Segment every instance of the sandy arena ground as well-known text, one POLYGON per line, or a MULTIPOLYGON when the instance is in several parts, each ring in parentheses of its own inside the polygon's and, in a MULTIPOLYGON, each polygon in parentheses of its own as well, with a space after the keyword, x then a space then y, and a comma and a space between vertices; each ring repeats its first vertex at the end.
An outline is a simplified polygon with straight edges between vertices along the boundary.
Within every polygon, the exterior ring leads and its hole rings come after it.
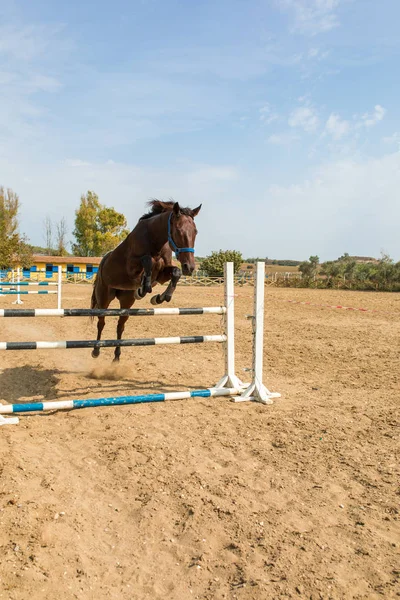
MULTIPOLYGON (((400 597, 399 380, 400 296, 395 294, 296 290, 266 288, 265 381, 270 390, 283 393, 273 406, 233 403, 224 397, 22 416, 19 425, 0 427, 0 598, 9 600, 46 599, 122 600, 319 599, 386 599, 400 597), (288 303, 287 299, 369 308, 380 312, 358 312, 288 303)), ((73 399, 206 387, 215 383, 224 372, 222 346, 210 345, 123 349, 119 367, 112 366, 113 349, 105 349, 95 362, 89 350, 1 352, 0 399, 3 403, 38 400, 73 399)), ((1 341, 95 339, 95 324, 86 319, 36 318, 0 320, 1 341)), ((220 316, 129 319, 124 337, 137 337, 221 333, 220 316)), ((249 377, 242 371, 251 364, 250 322, 244 316, 252 311, 252 288, 237 289, 237 374, 249 377)), ((209 306, 223 303, 223 288, 178 288, 173 306, 209 306)), ((88 307, 91 286, 65 285, 63 307, 88 307)), ((25 296, 24 307, 55 307, 54 296, 25 296)), ((103 338, 115 338, 116 319, 109 319, 103 338)), ((12 298, 0 297, 0 307, 11 307, 12 298)))

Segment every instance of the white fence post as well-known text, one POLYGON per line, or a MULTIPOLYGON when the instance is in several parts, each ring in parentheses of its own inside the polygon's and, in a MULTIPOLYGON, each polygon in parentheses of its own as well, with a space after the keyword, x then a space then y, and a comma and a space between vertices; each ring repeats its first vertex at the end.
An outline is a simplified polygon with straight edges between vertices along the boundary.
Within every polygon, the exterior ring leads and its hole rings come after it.
POLYGON ((240 402, 252 400, 267 404, 273 404, 273 399, 282 396, 278 393, 271 392, 263 385, 263 354, 264 320, 264 295, 265 289, 264 285, 265 269, 265 262, 257 262, 256 277, 254 296, 254 315, 252 316, 253 326, 253 379, 251 384, 243 393, 240 397, 232 399, 235 402, 240 402))
POLYGON ((61 310, 62 300, 62 267, 60 264, 58 267, 58 273, 57 300, 57 308, 61 310))

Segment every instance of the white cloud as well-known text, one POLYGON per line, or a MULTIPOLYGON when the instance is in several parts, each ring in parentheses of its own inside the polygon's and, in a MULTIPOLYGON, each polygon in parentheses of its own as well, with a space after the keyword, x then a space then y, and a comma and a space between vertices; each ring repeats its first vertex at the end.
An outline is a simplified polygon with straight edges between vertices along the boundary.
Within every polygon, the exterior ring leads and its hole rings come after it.
POLYGON ((386 112, 385 108, 378 104, 379 105, 375 105, 373 113, 366 113, 362 115, 361 120, 361 124, 367 127, 370 127, 375 125, 379 122, 383 120, 386 112))
POLYGON ((400 146, 400 132, 396 132, 391 135, 392 136, 387 136, 383 138, 383 142, 387 144, 396 144, 400 146))
POLYGON ((314 35, 329 31, 339 25, 339 21, 336 12, 341 0, 277 0, 278 6, 290 14, 292 18, 292 31, 310 35, 314 35))
MULTIPOLYGON (((273 246, 275 254, 292 255, 288 250, 288 238, 292 248, 297 250, 296 255, 305 258, 316 253, 324 260, 334 258, 347 250, 350 254, 379 256, 382 248, 398 261, 400 257, 400 248, 398 232, 398 224, 400 220, 400 203, 398 197, 400 186, 400 157, 397 152, 380 158, 356 162, 352 160, 335 161, 316 168, 308 179, 295 185, 283 186, 269 186, 265 200, 279 207, 279 223, 285 223, 286 242, 282 244, 277 240, 269 240, 273 246)), ((274 230, 274 222, 270 222, 270 231, 274 230)))
POLYGON ((350 129, 350 123, 347 121, 340 118, 340 116, 332 112, 326 123, 325 130, 327 133, 331 135, 334 140, 338 140, 349 133, 350 129))
POLYGON ((321 51, 321 49, 315 47, 311 47, 308 51, 307 56, 310 60, 315 60, 319 62, 323 60, 329 55, 329 51, 325 50, 326 51, 321 51))
POLYGON ((315 110, 309 106, 304 106, 296 109, 291 113, 288 122, 289 126, 301 128, 308 133, 315 132, 319 124, 319 120, 315 110))
POLYGON ((294 143, 298 141, 300 139, 299 136, 295 135, 295 134, 283 132, 285 133, 275 134, 274 134, 268 137, 267 142, 274 145, 283 146, 289 146, 294 143))
POLYGON ((259 109, 260 116, 259 119, 262 123, 266 125, 270 124, 278 119, 278 115, 272 111, 270 106, 268 103, 259 109))
POLYGON ((316 58, 319 54, 320 52, 318 48, 310 48, 308 52, 308 57, 311 58, 316 58))
MULTIPOLYGON (((271 180, 262 171, 257 176, 239 171, 231 165, 192 164, 185 161, 163 168, 145 168, 132 164, 107 161, 85 165, 85 160, 79 158, 56 164, 35 163, 32 159, 11 161, 0 158, 0 172, 7 173, 7 184, 18 192, 22 202, 21 227, 31 238, 32 242, 41 243, 43 215, 48 214, 55 221, 65 215, 72 232, 74 215, 81 193, 93 188, 104 203, 112 206, 126 214, 131 228, 144 211, 146 200, 150 197, 168 198, 173 197, 184 205, 195 206, 203 202, 203 209, 198 219, 199 235, 196 250, 200 256, 220 247, 240 249, 245 255, 265 255, 284 256, 302 259, 317 253, 323 259, 335 258, 346 251, 352 254, 379 255, 382 247, 396 259, 400 259, 400 251, 397 225, 400 219, 400 204, 397 199, 400 186, 400 157, 397 152, 379 159, 361 161, 345 160, 325 164, 294 185, 270 185, 271 180), (229 214, 229 227, 221 229, 221 223, 225 221, 229 214), (252 198, 251 210, 243 198, 252 198), (285 222, 285 235, 282 236, 281 222, 285 222), (251 236, 242 236, 243 231, 251 231, 251 236), (264 235, 268 223, 268 240, 264 235)), ((281 176, 286 181, 287 173, 281 176)))
POLYGON ((91 166, 91 163, 89 162, 78 159, 67 159, 63 162, 66 166, 74 168, 79 167, 84 167, 91 166))
POLYGON ((64 27, 57 25, 48 26, 42 25, 30 25, 22 27, 4 25, 0 27, 0 58, 3 54, 9 60, 15 60, 25 62, 30 62, 47 51, 53 40, 64 27))

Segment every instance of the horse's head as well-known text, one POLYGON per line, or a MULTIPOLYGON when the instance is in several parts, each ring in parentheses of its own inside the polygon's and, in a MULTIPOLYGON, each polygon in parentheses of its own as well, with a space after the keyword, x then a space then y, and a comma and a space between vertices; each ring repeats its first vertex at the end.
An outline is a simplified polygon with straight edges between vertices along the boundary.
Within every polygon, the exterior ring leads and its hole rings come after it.
POLYGON ((197 231, 194 219, 200 211, 202 204, 194 209, 182 209, 176 201, 170 214, 169 221, 169 225, 168 240, 178 259, 182 266, 182 271, 184 275, 191 275, 195 268, 194 247, 197 231))

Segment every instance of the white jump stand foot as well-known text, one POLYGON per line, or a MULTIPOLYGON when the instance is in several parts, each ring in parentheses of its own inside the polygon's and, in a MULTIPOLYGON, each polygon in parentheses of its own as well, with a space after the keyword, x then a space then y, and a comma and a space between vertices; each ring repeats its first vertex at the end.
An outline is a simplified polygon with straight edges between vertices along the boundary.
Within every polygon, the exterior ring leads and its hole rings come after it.
POLYGON ((11 303, 14 305, 22 305, 23 303, 23 301, 19 300, 17 300, 11 303))
POLYGON ((241 402, 252 401, 259 402, 265 404, 273 404, 273 398, 280 398, 282 394, 278 393, 270 392, 263 384, 259 385, 253 383, 243 392, 241 396, 232 399, 233 402, 241 402))
POLYGON ((226 375, 214 386, 217 388, 234 388, 240 391, 241 391, 245 390, 248 386, 250 384, 244 383, 235 375, 226 375))
POLYGON ((0 416, 0 426, 9 424, 11 425, 20 423, 19 422, 19 418, 17 417, 10 417, 6 418, 1 415, 0 416))

